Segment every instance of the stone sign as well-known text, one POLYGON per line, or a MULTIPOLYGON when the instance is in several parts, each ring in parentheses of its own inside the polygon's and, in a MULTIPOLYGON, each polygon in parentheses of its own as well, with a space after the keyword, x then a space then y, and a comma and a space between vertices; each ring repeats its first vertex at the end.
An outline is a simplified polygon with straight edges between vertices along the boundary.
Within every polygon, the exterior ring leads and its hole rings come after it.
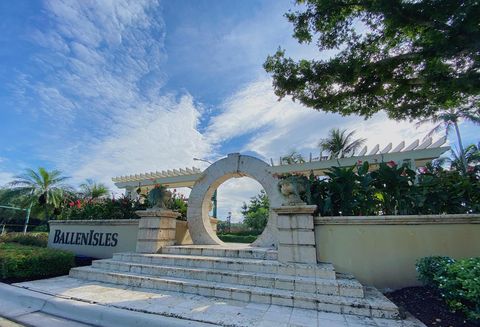
POLYGON ((111 258, 113 253, 122 252, 135 251, 136 249, 139 220, 66 220, 64 221, 49 221, 50 229, 48 247, 70 251, 76 254, 96 258, 111 258))

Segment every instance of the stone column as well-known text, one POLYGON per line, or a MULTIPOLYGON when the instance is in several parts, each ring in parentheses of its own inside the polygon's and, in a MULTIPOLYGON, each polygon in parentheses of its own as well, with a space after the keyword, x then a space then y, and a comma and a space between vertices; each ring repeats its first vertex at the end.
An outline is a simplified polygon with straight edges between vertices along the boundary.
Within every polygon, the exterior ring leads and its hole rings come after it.
POLYGON ((278 214, 277 223, 277 227, 279 232, 278 237, 278 258, 279 262, 292 263, 317 264, 316 254, 313 215, 312 215, 316 208, 316 205, 299 205, 289 206, 285 205, 272 209, 278 214))
POLYGON ((136 252, 141 253, 157 253, 162 247, 176 244, 175 243, 176 237, 176 218, 181 214, 168 210, 142 210, 135 213, 141 217, 139 224, 138 234, 137 239, 136 252))

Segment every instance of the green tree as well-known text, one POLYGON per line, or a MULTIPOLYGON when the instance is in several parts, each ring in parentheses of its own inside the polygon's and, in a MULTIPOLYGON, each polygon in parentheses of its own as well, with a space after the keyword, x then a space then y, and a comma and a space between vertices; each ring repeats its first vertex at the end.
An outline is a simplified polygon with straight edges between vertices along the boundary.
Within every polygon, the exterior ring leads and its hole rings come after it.
POLYGON ((460 159, 461 165, 458 167, 464 172, 467 168, 467 160, 460 133, 459 124, 460 120, 468 121, 478 125, 480 122, 480 115, 478 110, 470 109, 452 109, 436 113, 429 118, 423 119, 418 122, 416 126, 431 122, 437 125, 426 135, 429 136, 439 132, 444 129, 447 136, 452 128, 455 130, 457 138, 459 150, 459 154, 456 159, 460 159))
POLYGON ((110 191, 106 185, 102 183, 97 183, 91 179, 87 179, 85 182, 80 185, 80 188, 82 196, 89 199, 94 200, 108 195, 110 191))
POLYGON ((429 117, 441 110, 468 107, 478 110, 480 87, 480 26, 478 22, 480 15, 480 2, 476 0, 457 1, 453 0, 421 0, 417 1, 377 0, 354 1, 350 0, 296 0, 297 4, 302 5, 300 10, 287 13, 286 17, 294 26, 294 37, 301 43, 316 43, 320 51, 334 50, 333 56, 322 56, 326 59, 302 60, 297 61, 285 56, 285 50, 279 49, 273 56, 269 56, 264 64, 266 71, 272 74, 275 93, 281 98, 288 95, 313 109, 339 113, 343 115, 356 114, 367 117, 382 110, 386 111, 390 118, 399 119, 408 118, 412 119, 429 117))
POLYGON ((244 224, 256 231, 262 231, 265 227, 268 221, 269 213, 269 200, 267 195, 263 189, 259 194, 251 198, 248 206, 244 201, 242 208, 242 213, 244 217, 244 224))
POLYGON ((347 130, 342 130, 335 128, 329 131, 328 137, 323 139, 319 142, 319 146, 322 151, 328 151, 330 155, 329 156, 331 159, 340 157, 342 158, 349 154, 353 154, 365 143, 366 139, 354 139, 355 131, 347 133, 347 130))
POLYGON ((37 171, 30 169, 26 169, 24 174, 15 177, 13 181, 8 184, 10 186, 6 196, 10 199, 21 199, 21 206, 26 207, 32 205, 36 206, 37 205, 43 208, 45 219, 49 219, 49 210, 53 209, 55 213, 58 213, 65 195, 71 192, 71 188, 64 183, 69 177, 62 176, 62 172, 58 170, 49 171, 42 167, 39 167, 37 171))

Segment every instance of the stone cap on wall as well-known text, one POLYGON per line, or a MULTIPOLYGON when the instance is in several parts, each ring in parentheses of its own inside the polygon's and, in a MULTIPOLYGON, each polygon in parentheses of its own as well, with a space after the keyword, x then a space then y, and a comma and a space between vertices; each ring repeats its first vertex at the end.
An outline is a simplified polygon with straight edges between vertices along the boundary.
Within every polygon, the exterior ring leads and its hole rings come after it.
POLYGON ((106 219, 104 220, 50 220, 47 222, 51 225, 138 225, 139 223, 139 219, 106 219))
POLYGON ((396 225, 408 225, 431 224, 476 224, 480 223, 480 214, 444 214, 442 215, 396 215, 374 216, 342 216, 314 217, 314 225, 396 225))

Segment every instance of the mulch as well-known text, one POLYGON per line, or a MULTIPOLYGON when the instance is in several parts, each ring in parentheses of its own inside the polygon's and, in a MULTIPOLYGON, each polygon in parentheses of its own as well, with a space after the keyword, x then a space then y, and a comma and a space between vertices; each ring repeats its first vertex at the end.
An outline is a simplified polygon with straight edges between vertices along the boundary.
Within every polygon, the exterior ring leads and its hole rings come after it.
POLYGON ((445 302, 437 291, 428 287, 410 287, 384 294, 398 306, 409 312, 426 325, 430 327, 480 327, 480 321, 468 321, 462 313, 456 312, 452 312, 448 307, 445 302))

